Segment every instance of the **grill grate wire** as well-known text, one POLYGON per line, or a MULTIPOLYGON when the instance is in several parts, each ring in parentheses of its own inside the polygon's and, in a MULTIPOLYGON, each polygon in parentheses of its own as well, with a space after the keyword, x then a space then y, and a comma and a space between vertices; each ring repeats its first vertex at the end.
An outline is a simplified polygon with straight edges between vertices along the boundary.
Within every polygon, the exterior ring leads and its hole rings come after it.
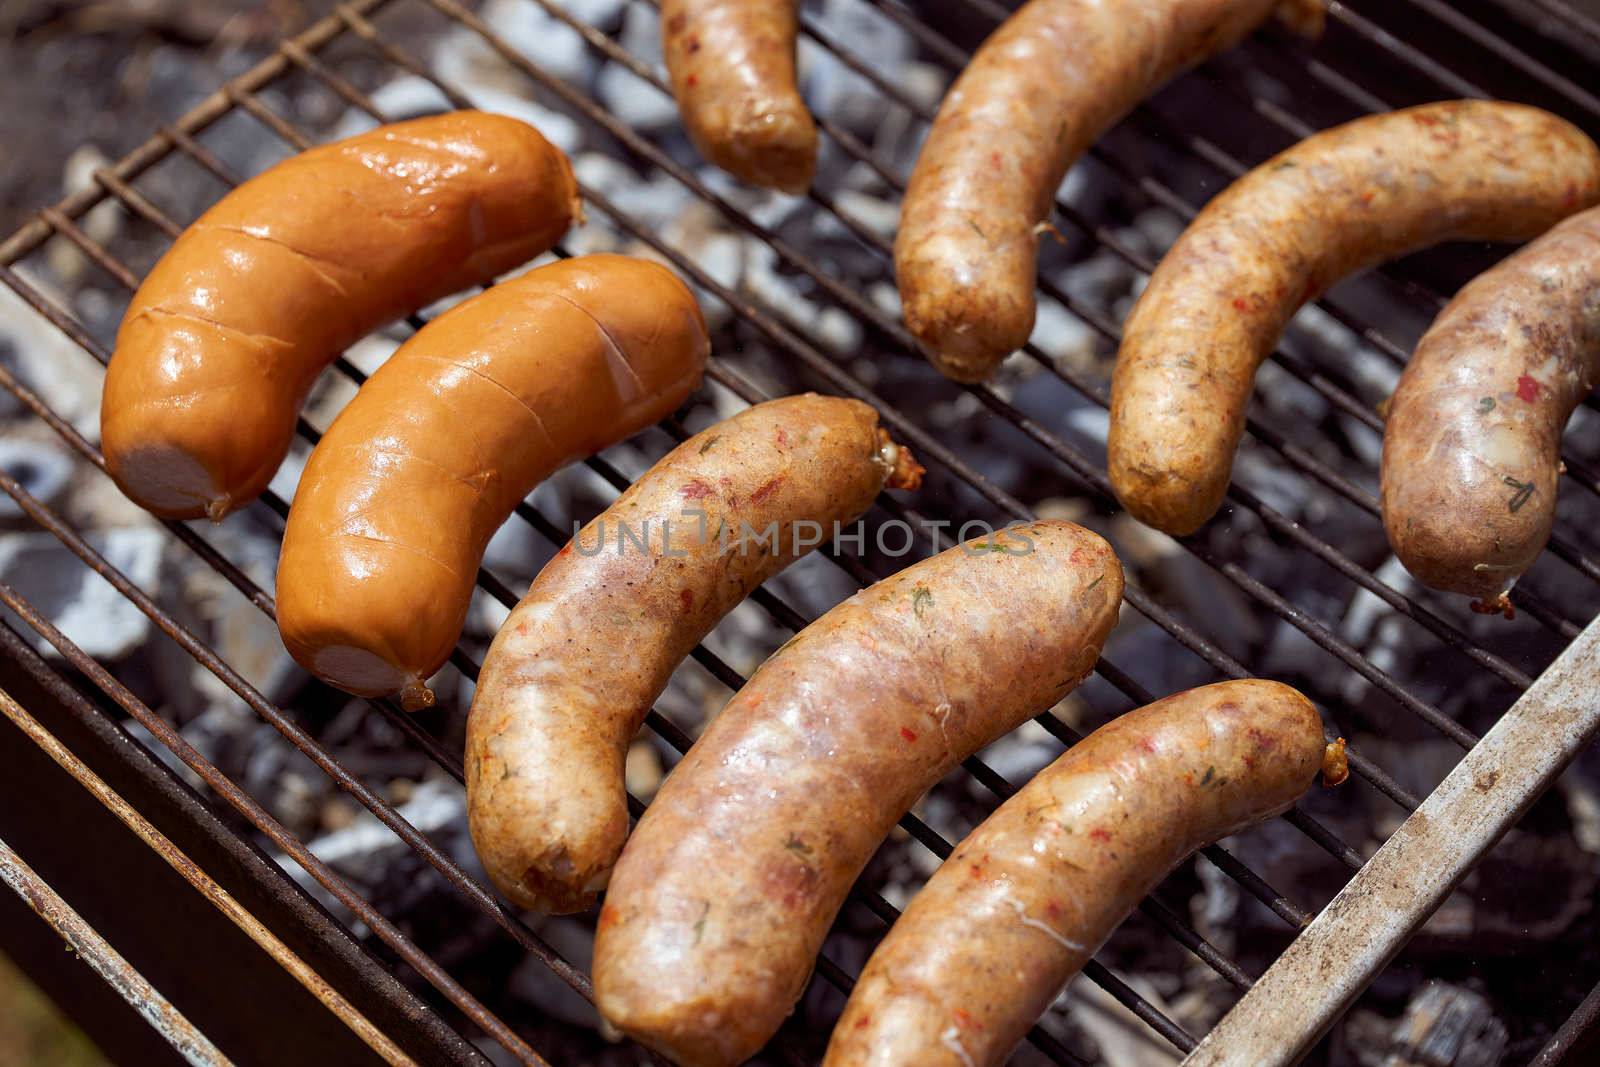
MULTIPOLYGON (((290 146, 305 147, 310 141, 254 94, 296 68, 381 122, 372 100, 317 58, 315 53, 347 31, 392 65, 428 79, 457 107, 471 102, 393 43, 367 18, 394 0, 351 0, 113 166, 95 174, 100 188, 67 197, 0 247, 0 279, 103 364, 109 355, 70 314, 51 304, 10 267, 54 235, 63 236, 130 291, 138 277, 72 221, 108 195, 171 238, 181 227, 130 183, 175 150, 230 186, 240 180, 194 136, 234 109, 247 113, 290 146)), ((471 902, 584 996, 589 982, 299 727, 109 564, 54 513, 3 474, 0 485, 27 513, 127 596, 164 631, 448 879, 471 902)), ((9 588, 0 587, 1 599, 315 878, 472 1020, 521 1060, 541 1062, 531 1049, 192 748, 9 588)), ((836 389, 871 402, 924 459, 945 467, 1005 514, 1026 518, 1028 509, 843 370, 794 327, 719 285, 679 250, 669 247, 592 189, 584 199, 633 236, 651 245, 752 327, 836 389)), ((671 175, 819 284, 833 300, 903 348, 915 349, 905 329, 710 189, 649 141, 527 60, 456 0, 422 0, 443 15, 468 27, 547 92, 671 175)), ((1276 534, 1312 554, 1517 691, 1531 683, 1527 674, 1235 484, 1229 495, 1276 534)), ((1464 749, 1477 738, 1370 661, 1333 631, 1196 538, 1184 546, 1251 597, 1464 749)), ((984 406, 1012 422, 1059 464, 1079 491, 1109 503, 1108 484, 1092 460, 1022 414, 991 386, 969 388, 984 406)), ((1223 676, 1247 677, 1245 667, 1144 593, 1130 586, 1128 602, 1223 676)), ((1371 495, 1301 447, 1251 419, 1251 434, 1302 472, 1374 515, 1371 495)), ((1331 16, 1461 96, 1486 94, 1339 3, 1331 16)), ((1154 897, 1140 908, 1236 988, 1248 988, 1250 977, 1154 897)), ((1192 1047, 1194 1038, 1098 963, 1085 972, 1181 1050, 1192 1047)), ((1294 928, 1310 917, 1219 847, 1206 856, 1294 928)), ((272 598, 188 526, 169 522, 166 526, 269 616, 272 598)), ((1382 425, 1370 407, 1298 357, 1277 354, 1286 369, 1374 430, 1382 425)), ((104 467, 97 449, 1 367, 0 382, 89 462, 104 467)), ((389 701, 373 706, 453 777, 461 779, 461 759, 389 701)), ((581 30, 587 43, 664 91, 658 72, 547 0, 534 2, 581 30)), ((966 54, 888 0, 866 0, 912 32, 949 66, 959 66, 966 54)), ((824 134, 898 190, 904 178, 853 135, 820 116, 824 134)), ((1060 202, 1057 210, 1089 238, 1145 272, 1153 265, 1110 232, 1060 202)), ((915 113, 927 114, 806 18, 804 33, 915 113)), ((1122 177, 1186 216, 1196 210, 1176 193, 1097 148, 1094 154, 1122 177)), ((887 243, 818 189, 809 197, 884 259, 888 277, 887 243)), ((1319 61, 1307 67, 1313 77, 1367 111, 1387 105, 1319 61)), ((1348 867, 1360 866, 1360 854, 1301 811, 1288 818, 1348 867)), ((1031 346, 1028 355, 1092 401, 1105 405, 1104 388, 1031 346)), ((1407 811, 1418 801, 1383 770, 1356 755, 1353 769, 1407 811)), ((1117 323, 1046 283, 1044 291, 1114 344, 1117 323)), ((1528 591, 1518 590, 1519 607, 1555 633, 1569 638, 1578 628, 1528 591)), ((1325 308, 1360 338, 1400 362, 1406 352, 1354 316, 1325 302, 1325 308)), ((766 398, 723 360, 714 360, 708 378, 750 403, 766 398)), ((1228 174, 1246 166, 1199 136, 1179 135, 1193 153, 1228 174)), ((755 599, 782 628, 797 629, 806 619, 765 589, 755 599)), ((1152 698, 1130 675, 1102 662, 1100 674, 1135 705, 1152 698)), ((1256 97, 1243 103, 1296 137, 1307 127, 1276 105, 1256 97)), ((1600 566, 1565 539, 1551 549, 1589 578, 1600 577, 1600 566)), ((744 679, 703 646, 693 658, 732 689, 744 679)), ((902 826, 942 858, 951 845, 912 815, 902 826)), ((517 512, 554 545, 568 534, 526 503, 517 512)), ((1014 787, 974 758, 966 769, 1002 800, 1014 787)), ((851 897, 887 923, 897 913, 882 897, 858 887, 851 897)), ((1542 81, 1592 112, 1594 99, 1549 71, 1542 81)), ((681 752, 691 739, 654 712, 648 724, 681 752)), ((480 570, 480 587, 509 607, 519 597, 491 574, 480 570)), ((1037 1027, 1030 1039, 1057 1063, 1077 1060, 1037 1027)), ((823 979, 848 990, 851 976, 826 959, 818 967, 823 979)), ((1072 729, 1047 714, 1038 721, 1066 745, 1078 739, 1072 729)), ((1568 464, 1571 477, 1591 493, 1600 483, 1582 462, 1568 464)), ((589 467, 619 490, 628 479, 601 458, 589 467)), ((1416 299, 1437 304, 1443 299, 1415 281, 1398 279, 1416 299)), ((858 582, 875 580, 857 560, 835 559, 858 582)), ((880 503, 895 517, 920 518, 916 511, 887 497, 880 503)), ((469 678, 478 666, 459 648, 451 660, 469 678)), ((1146 105, 1133 121, 1161 126, 1165 120, 1146 105)), ((262 501, 282 519, 288 504, 271 493, 262 501)), ((967 4, 996 19, 1005 13, 982 0, 967 4)), ((338 369, 359 384, 362 372, 341 358, 338 369)), ((688 432, 670 419, 661 428, 680 441, 688 432)), ((313 444, 320 434, 302 419, 299 433, 313 444)), ((779 1047, 788 1062, 802 1061, 794 1048, 779 1047)))

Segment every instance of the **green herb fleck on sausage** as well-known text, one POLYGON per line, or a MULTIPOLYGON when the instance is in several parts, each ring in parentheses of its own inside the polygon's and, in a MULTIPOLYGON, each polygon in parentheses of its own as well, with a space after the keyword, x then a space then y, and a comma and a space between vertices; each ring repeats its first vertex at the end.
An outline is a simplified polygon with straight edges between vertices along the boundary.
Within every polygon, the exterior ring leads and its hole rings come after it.
POLYGON ((1533 482, 1521 482, 1509 475, 1502 478, 1505 484, 1514 488, 1516 491, 1508 501, 1508 512, 1515 514, 1529 501, 1536 491, 1536 487, 1533 482))

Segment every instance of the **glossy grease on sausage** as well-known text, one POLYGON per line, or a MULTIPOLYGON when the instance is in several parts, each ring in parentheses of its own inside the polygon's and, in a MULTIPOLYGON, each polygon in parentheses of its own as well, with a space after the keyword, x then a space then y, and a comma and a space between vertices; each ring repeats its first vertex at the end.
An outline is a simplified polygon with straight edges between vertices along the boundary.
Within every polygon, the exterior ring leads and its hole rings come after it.
POLYGON ((291 157, 229 193, 183 232, 142 283, 125 313, 105 381, 100 429, 108 470, 126 495, 160 516, 221 518, 262 493, 288 451, 299 410, 317 375, 346 347, 379 326, 450 293, 487 281, 549 249, 581 214, 568 159, 533 128, 507 116, 463 111, 389 125, 291 157))
POLYGON ((920 890, 873 953, 855 986, 829 1046, 824 1067, 991 1067, 1002 1063, 1036 1020, 1134 907, 1185 857, 1205 845, 1286 809, 1305 791, 1323 762, 1325 747, 1317 710, 1296 690, 1274 681, 1246 680, 1220 683, 1177 694, 1121 716, 1097 730, 1047 767, 973 831, 920 890))
POLYGON ((1562 431, 1574 409, 1600 380, 1600 207, 1567 220, 1464 287, 1431 325, 1405 370, 1389 407, 1382 466, 1382 510, 1390 542, 1406 569, 1428 585, 1494 602, 1530 567, 1548 539, 1554 521, 1562 431))
POLYGON ((1058 701, 1091 671, 1119 610, 1123 575, 1111 548, 1095 534, 1066 522, 1045 520, 969 541, 867 588, 825 614, 769 659, 717 717, 663 786, 624 849, 599 917, 594 966, 596 1005, 612 1024, 685 1065, 742 1063, 770 1038, 801 994, 821 943, 852 882, 895 823, 922 793, 977 749, 1058 701))
MULTIPOLYGON (((1028 340, 1034 324, 1037 244, 1057 190, 1069 167, 1100 135, 1164 82, 1209 56, 1234 45, 1279 6, 1279 0, 1031 0, 989 36, 947 94, 915 166, 904 199, 894 255, 905 321, 941 372, 959 381, 979 381, 1028 340)), ((1310 28, 1320 27, 1320 6, 1313 0, 1292 0, 1287 6, 1310 28)))
POLYGON ((1139 520, 1174 535, 1191 533, 1216 512, 1226 493, 1233 457, 1242 434, 1256 368, 1271 353, 1289 319, 1306 303, 1354 271, 1444 240, 1525 240, 1600 198, 1600 151, 1580 130, 1556 116, 1522 105, 1470 100, 1431 104, 1361 119, 1312 136, 1241 177, 1204 208, 1162 260, 1126 322, 1113 378, 1109 446, 1110 477, 1118 499, 1139 520))
POLYGON ((815 169, 818 133, 796 85, 795 51, 798 26, 798 0, 661 0, 663 48, 672 88, 688 133, 700 152, 711 162, 746 182, 797 195, 809 188, 815 169))
POLYGON ((858 401, 807 394, 761 403, 686 440, 654 466, 549 562, 501 628, 485 659, 468 722, 466 769, 470 828, 480 859, 500 890, 521 907, 562 912, 581 911, 604 885, 629 829, 623 773, 627 746, 684 656, 751 590, 865 512, 882 488, 913 488, 921 471, 905 450, 891 442, 870 407, 858 401))
POLYGON ((492 535, 522 499, 555 470, 628 437, 674 411, 698 384, 709 349, 705 324, 691 292, 671 271, 647 261, 610 254, 561 260, 503 283, 441 315, 403 345, 366 383, 331 426, 307 464, 287 522, 277 578, 279 628, 286 646, 301 665, 331 684, 365 697, 401 693, 410 704, 432 702, 423 681, 443 664, 461 632, 482 555, 492 535))

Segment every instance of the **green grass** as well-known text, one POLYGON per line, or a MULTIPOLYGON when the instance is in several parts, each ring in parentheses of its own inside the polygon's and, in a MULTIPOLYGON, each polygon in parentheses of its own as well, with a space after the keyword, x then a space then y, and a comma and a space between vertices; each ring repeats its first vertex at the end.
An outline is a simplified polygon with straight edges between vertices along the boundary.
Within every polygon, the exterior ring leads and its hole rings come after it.
POLYGON ((5 956, 0 956, 0 1067, 101 1067, 110 1063, 89 1039, 16 967, 5 956))

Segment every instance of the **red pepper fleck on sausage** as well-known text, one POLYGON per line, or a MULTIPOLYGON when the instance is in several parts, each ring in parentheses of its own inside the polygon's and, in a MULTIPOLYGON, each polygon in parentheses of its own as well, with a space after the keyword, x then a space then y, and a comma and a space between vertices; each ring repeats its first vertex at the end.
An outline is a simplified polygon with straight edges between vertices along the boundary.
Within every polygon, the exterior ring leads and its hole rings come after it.
POLYGON ((1111 548, 1096 535, 1070 523, 1046 520, 967 542, 867 588, 823 616, 767 661, 710 725, 647 809, 615 870, 606 904, 617 916, 598 932, 594 966, 596 1004, 608 1022, 683 1064, 720 1065, 742 1063, 770 1038, 801 994, 826 932, 857 875, 897 820, 923 792, 975 750, 1055 703, 1089 673, 1118 614, 1123 575, 1111 548), (902 727, 918 735, 913 745, 898 735, 902 727))
POLYGON ((1315 0, 1032 0, 1007 19, 984 43, 946 95, 909 181, 893 255, 905 322, 941 373, 960 381, 982 381, 1009 354, 1023 346, 1033 329, 1037 239, 1047 224, 1056 191, 1071 165, 1101 134, 1165 81, 1209 56, 1232 46, 1277 9, 1300 30, 1312 34, 1321 28, 1321 5, 1315 0))
POLYGON ((1543 550, 1554 522, 1562 430, 1576 407, 1600 379, 1600 207, 1572 217, 1464 287, 1437 318, 1418 345, 1392 398, 1384 438, 1381 497, 1385 529, 1398 557, 1411 573, 1430 586, 1477 597, 1494 611, 1510 608, 1503 595, 1543 550))
POLYGON ((1216 512, 1225 495, 1257 367, 1271 352, 1300 303, 1278 297, 1245 314, 1231 305, 1236 293, 1314 292, 1368 266, 1444 240, 1521 240, 1542 232, 1574 209, 1569 187, 1583 206, 1600 200, 1600 149, 1572 124, 1534 107, 1466 99, 1371 116, 1311 136, 1236 180, 1200 212, 1161 261, 1125 324, 1113 378, 1108 449, 1111 482, 1118 498, 1137 519, 1173 535, 1190 534, 1216 512))
POLYGON ((578 553, 561 553, 542 571, 500 630, 486 657, 468 721, 466 768, 470 831, 485 868, 501 891, 522 907, 563 912, 582 910, 605 884, 629 828, 622 769, 628 745, 669 678, 694 645, 754 588, 813 547, 795 525, 805 521, 826 532, 861 515, 884 487, 913 488, 922 472, 906 450, 888 440, 872 409, 859 401, 808 394, 761 403, 696 435, 674 449, 577 535, 578 553), (785 451, 774 443, 786 434, 802 444, 785 451), (773 539, 755 547, 771 529, 773 539))
POLYGON ((803 193, 812 181, 817 151, 817 129, 796 87, 795 52, 798 23, 797 0, 661 0, 663 49, 673 91, 689 136, 706 159, 744 181, 794 194, 803 193))
POLYGON ((1144 895, 1193 850, 1288 808, 1308 787, 1325 758, 1332 760, 1315 707, 1292 688, 1267 680, 1224 682, 1172 696, 1122 716, 1096 731, 1046 768, 972 832, 914 898, 870 957, 834 1032, 824 1067, 988 1067, 1002 1063, 1034 1022, 1144 895), (966 870, 973 855, 984 856, 983 874, 966 870))

